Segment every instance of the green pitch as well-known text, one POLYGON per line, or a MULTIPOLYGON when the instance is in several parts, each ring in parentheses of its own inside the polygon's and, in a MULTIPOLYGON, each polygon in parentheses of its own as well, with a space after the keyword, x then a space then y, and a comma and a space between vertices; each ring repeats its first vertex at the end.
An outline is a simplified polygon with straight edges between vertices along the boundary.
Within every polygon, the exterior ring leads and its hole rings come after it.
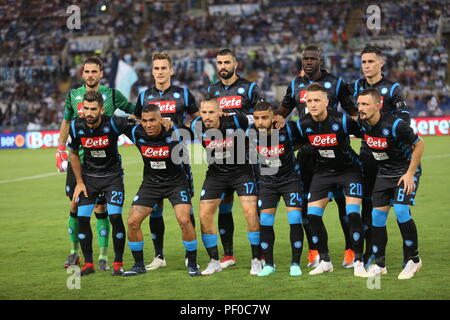
MULTIPOLYGON (((62 266, 69 252, 69 242, 67 227, 69 204, 64 192, 65 175, 56 173, 54 150, 0 150, 0 244, 1 259, 0 268, 0 299, 161 299, 165 300, 188 299, 281 299, 450 299, 450 263, 448 257, 450 250, 449 178, 450 166, 450 137, 425 137, 426 149, 423 164, 424 173, 421 179, 415 207, 412 212, 418 228, 420 253, 423 261, 423 268, 413 279, 400 281, 397 277, 401 270, 401 239, 394 213, 391 212, 388 220, 387 275, 381 278, 380 289, 368 289, 367 280, 353 277, 352 270, 340 268, 344 251, 344 241, 335 204, 331 203, 325 212, 325 223, 328 230, 330 252, 334 268, 334 273, 309 277, 306 265, 307 247, 303 250, 302 261, 303 276, 294 279, 289 276, 290 251, 289 230, 284 204, 280 203, 275 223, 276 241, 274 250, 277 272, 270 277, 260 278, 249 275, 250 263, 250 248, 247 238, 246 226, 239 204, 234 205, 236 265, 212 276, 189 278, 184 265, 184 249, 181 242, 181 235, 170 204, 166 201, 164 213, 166 226, 165 243, 165 256, 168 266, 144 275, 130 278, 112 277, 109 272, 100 272, 81 278, 80 289, 68 289, 67 282, 69 275, 62 266)), ((122 147, 120 151, 124 161, 126 197, 123 216, 125 224, 131 202, 141 181, 142 167, 140 157, 135 147, 122 147)), ((206 165, 193 165, 196 193, 193 202, 196 217, 198 242, 198 261, 203 269, 209 260, 200 238, 198 214, 199 196, 204 177, 206 165)), ((145 239, 144 255, 146 264, 153 260, 153 248, 147 220, 143 224, 145 239)), ((124 260, 126 270, 131 267, 133 260, 127 245, 124 260)), ((94 256, 98 255, 97 241, 94 233, 94 256)), ((113 260, 113 247, 110 239, 109 259, 113 260)), ((91 224, 95 231, 94 216, 91 224)))

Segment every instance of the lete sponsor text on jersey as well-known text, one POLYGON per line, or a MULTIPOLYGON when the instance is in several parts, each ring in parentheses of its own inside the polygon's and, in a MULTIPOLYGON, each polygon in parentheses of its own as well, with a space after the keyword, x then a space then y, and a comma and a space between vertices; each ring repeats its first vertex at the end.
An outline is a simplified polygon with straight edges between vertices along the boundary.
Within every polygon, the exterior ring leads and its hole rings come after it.
POLYGON ((308 136, 309 139, 312 145, 317 147, 334 146, 338 145, 336 134, 332 133, 333 134, 328 134, 314 135, 308 136))
POLYGON ((210 149, 227 149, 232 147, 233 145, 233 138, 226 138, 222 140, 204 140, 205 142, 206 147, 210 149))
POLYGON ((284 144, 280 144, 282 145, 270 146, 272 147, 261 146, 257 146, 257 149, 258 153, 265 157, 278 157, 285 154, 285 148, 284 144))
POLYGON ((144 157, 151 158, 169 158, 170 155, 170 151, 168 146, 154 147, 145 146, 141 146, 141 152, 144 157))
POLYGON ((229 96, 227 97, 223 97, 217 98, 220 108, 223 109, 241 108, 242 106, 242 97, 240 96, 229 96))
POLYGON ((176 111, 176 101, 157 101, 153 102, 149 102, 149 104, 154 104, 158 106, 160 110, 161 113, 175 113, 176 111))
POLYGON ((364 137, 364 139, 369 147, 371 148, 378 149, 387 149, 388 147, 387 139, 386 138, 378 137, 372 137, 365 134, 364 137))
POLYGON ((109 140, 108 136, 104 135, 105 136, 95 137, 85 137, 81 138, 81 142, 84 148, 104 148, 109 146, 109 140))

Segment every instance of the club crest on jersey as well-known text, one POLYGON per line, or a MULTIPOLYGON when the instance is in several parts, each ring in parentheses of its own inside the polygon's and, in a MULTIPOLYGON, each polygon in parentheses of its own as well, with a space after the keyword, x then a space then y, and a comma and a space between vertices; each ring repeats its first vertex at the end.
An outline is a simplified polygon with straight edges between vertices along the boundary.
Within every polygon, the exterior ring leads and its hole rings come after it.
POLYGON ((334 131, 338 131, 339 129, 339 125, 335 123, 332 125, 332 130, 334 131))
POLYGON ((180 97, 181 95, 177 92, 176 91, 173 95, 175 99, 181 98, 180 97))
POLYGON ((217 96, 221 94, 219 93, 221 92, 217 91, 215 92, 215 96, 217 96))
POLYGON ((390 132, 389 131, 387 128, 384 128, 382 131, 382 132, 384 136, 388 136, 390 132))
POLYGON ((332 133, 334 134, 328 134, 314 135, 308 136, 309 139, 312 145, 317 147, 334 146, 338 145, 336 134, 332 133))
POLYGON ((102 95, 104 102, 107 98, 106 94, 102 94, 102 95))
POLYGON ((241 108, 242 106, 242 97, 240 96, 227 96, 229 97, 225 97, 217 98, 219 105, 221 109, 226 109, 241 108))
POLYGON ((327 89, 331 88, 332 84, 331 83, 327 81, 327 82, 324 83, 324 87, 327 89))
POLYGON ((269 147, 261 146, 257 146, 257 149, 258 153, 265 157, 278 157, 285 154, 285 148, 284 144, 280 144, 282 145, 278 145, 269 147))
POLYGON ((104 127, 103 130, 104 133, 109 133, 110 132, 110 128, 108 127, 104 127))
POLYGON ((381 94, 385 95, 388 91, 388 89, 384 87, 384 88, 381 89, 381 94))
POLYGON ((300 83, 298 87, 304 87, 305 85, 306 84, 300 83))
POLYGON ((150 104, 154 104, 158 106, 160 110, 161 113, 176 113, 176 101, 156 101, 154 102, 150 102, 150 104))
POLYGON ((84 138, 81 138, 81 142, 84 148, 89 148, 87 149, 96 148, 104 148, 109 146, 110 145, 108 136, 104 135, 104 136, 84 138))
POLYGON ((169 143, 168 144, 172 142, 172 139, 169 135, 168 137, 166 137, 165 141, 167 142, 165 143, 169 143))
POLYGON ((168 146, 154 147, 145 146, 141 146, 141 152, 144 157, 149 158, 169 158, 170 154, 170 151, 168 146))
POLYGON ((286 139, 287 138, 283 135, 280 135, 279 138, 280 142, 284 142, 286 139))
POLYGON ((387 140, 386 138, 376 137, 372 137, 365 134, 364 137, 364 139, 369 147, 371 148, 378 149, 388 149, 388 145, 387 140))
POLYGON ((240 94, 241 94, 245 93, 245 89, 241 87, 236 91, 240 94))

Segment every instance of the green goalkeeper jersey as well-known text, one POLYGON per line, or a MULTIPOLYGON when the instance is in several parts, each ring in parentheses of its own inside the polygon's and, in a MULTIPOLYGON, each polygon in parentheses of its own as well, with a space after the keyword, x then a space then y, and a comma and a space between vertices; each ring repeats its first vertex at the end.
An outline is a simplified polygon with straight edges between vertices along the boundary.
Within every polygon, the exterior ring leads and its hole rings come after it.
MULTIPOLYGON (((107 87, 101 85, 97 91, 101 93, 103 97, 104 103, 104 114, 108 116, 113 116, 115 110, 119 109, 129 114, 133 114, 135 108, 135 104, 130 103, 126 97, 118 90, 107 87)), ((66 97, 64 115, 64 119, 70 122, 77 117, 83 114, 83 96, 87 91, 85 85, 78 88, 70 90, 66 97)), ((79 153, 81 162, 83 159, 83 152, 81 147, 79 153)))

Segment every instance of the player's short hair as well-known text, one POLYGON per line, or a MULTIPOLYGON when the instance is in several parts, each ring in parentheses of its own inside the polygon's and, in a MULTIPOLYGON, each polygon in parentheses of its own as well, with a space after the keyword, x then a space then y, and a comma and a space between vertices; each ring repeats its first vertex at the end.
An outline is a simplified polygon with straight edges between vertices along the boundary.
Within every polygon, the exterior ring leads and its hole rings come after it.
POLYGON ((259 101, 255 106, 253 110, 254 112, 261 111, 272 111, 273 113, 273 108, 272 104, 266 101, 259 101))
POLYGON ((100 71, 103 71, 104 65, 102 59, 97 56, 90 56, 84 61, 83 66, 83 68, 85 64, 95 64, 99 66, 100 71))
POLYGON ((318 46, 314 45, 308 45, 308 47, 307 45, 305 49, 304 47, 303 53, 307 51, 310 51, 317 52, 320 57, 322 55, 322 51, 321 50, 318 46))
POLYGON ((362 51, 361 52, 361 57, 363 54, 370 53, 375 53, 377 56, 382 57, 383 57, 383 53, 379 47, 370 45, 365 47, 364 47, 362 51))
POLYGON ((229 55, 233 57, 235 61, 236 59, 237 61, 237 58, 235 52, 232 50, 227 48, 223 48, 225 49, 222 49, 217 52, 216 56, 220 56, 229 55))
POLYGON ((169 61, 169 65, 172 67, 172 60, 170 56, 167 53, 163 52, 157 52, 153 54, 152 61, 153 63, 156 60, 167 60, 169 61))
POLYGON ((362 90, 364 91, 359 92, 358 95, 361 96, 371 95, 377 104, 381 102, 381 95, 378 89, 371 87, 373 88, 369 88, 362 90))
POLYGON ((142 109, 141 113, 156 112, 160 112, 159 106, 155 104, 147 104, 143 106, 142 109))
POLYGON ((217 99, 213 98, 209 98, 209 99, 202 100, 200 104, 200 108, 206 103, 212 103, 218 107, 219 108, 220 108, 219 105, 219 101, 218 103, 217 99))
POLYGON ((104 102, 103 97, 101 93, 96 91, 88 91, 84 94, 83 99, 83 101, 94 102, 96 101, 100 107, 102 107, 104 102))
POLYGON ((318 92, 318 91, 322 92, 326 94, 328 94, 328 92, 325 87, 321 84, 317 82, 310 84, 307 88, 307 92, 318 92))

